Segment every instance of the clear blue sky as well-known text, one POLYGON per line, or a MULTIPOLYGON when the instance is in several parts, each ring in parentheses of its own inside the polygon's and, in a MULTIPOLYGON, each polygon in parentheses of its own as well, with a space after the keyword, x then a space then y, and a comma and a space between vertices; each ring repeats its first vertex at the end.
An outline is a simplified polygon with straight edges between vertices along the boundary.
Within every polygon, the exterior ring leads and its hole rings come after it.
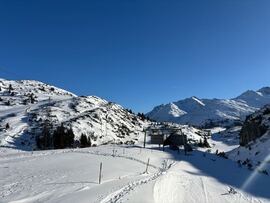
POLYGON ((270 85, 270 0, 264 0, 152 0, 94 0, 84 1, 76 0, 72 1, 66 0, 0 0, 0 68, 0 77, 11 79, 31 79, 40 80, 63 88, 80 95, 96 95, 121 104, 136 111, 149 111, 155 105, 177 100, 194 95, 205 98, 228 98, 233 97, 248 89, 257 89, 261 87, 270 85))

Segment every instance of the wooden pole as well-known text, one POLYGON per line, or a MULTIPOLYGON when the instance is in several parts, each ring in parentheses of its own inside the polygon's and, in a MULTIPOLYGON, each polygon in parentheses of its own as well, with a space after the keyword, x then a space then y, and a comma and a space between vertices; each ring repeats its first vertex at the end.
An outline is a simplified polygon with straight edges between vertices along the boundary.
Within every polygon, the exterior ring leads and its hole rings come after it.
POLYGON ((145 132, 144 137, 144 147, 145 149, 146 141, 146 130, 143 132, 145 132))
POLYGON ((147 165, 146 164, 146 169, 145 173, 148 173, 149 161, 150 163, 150 158, 148 158, 147 165))
POLYGON ((101 184, 102 170, 102 161, 100 164, 99 177, 99 184, 101 184))

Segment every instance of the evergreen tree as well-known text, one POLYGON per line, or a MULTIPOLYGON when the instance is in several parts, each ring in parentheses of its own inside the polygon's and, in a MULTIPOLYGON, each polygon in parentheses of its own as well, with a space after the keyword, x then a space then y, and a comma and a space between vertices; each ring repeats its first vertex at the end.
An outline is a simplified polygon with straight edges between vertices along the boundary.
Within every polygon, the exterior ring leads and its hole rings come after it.
POLYGON ((28 103, 28 99, 24 99, 22 102, 23 105, 27 105, 28 103))
POLYGON ((70 148, 74 146, 74 138, 75 136, 72 129, 71 128, 67 130, 65 134, 65 147, 66 147, 70 148))
POLYGON ((211 147, 210 146, 210 144, 208 142, 206 137, 204 137, 203 146, 207 148, 211 147))
POLYGON ((54 139, 53 144, 55 149, 63 149, 64 147, 64 136, 65 130, 63 125, 62 125, 58 127, 57 128, 54 132, 53 135, 53 141, 54 139))
POLYGON ((200 139, 198 145, 199 147, 203 147, 203 143, 202 139, 200 139))
POLYGON ((12 85, 10 83, 9 86, 8 91, 10 95, 11 93, 11 92, 13 89, 12 85))
POLYGON ((69 148, 73 147, 74 143, 74 138, 75 136, 71 128, 70 129, 66 129, 62 124, 61 126, 57 127, 53 134, 53 144, 55 149, 63 149, 68 147, 69 148))
POLYGON ((146 115, 145 117, 144 113, 139 113, 136 115, 142 119, 140 120, 144 120, 142 121, 146 120, 146 115))
POLYGON ((30 102, 33 104, 35 101, 35 100, 33 92, 29 97, 30 102))
POLYGON ((81 134, 80 141, 80 146, 81 148, 90 147, 91 145, 91 141, 89 136, 88 138, 85 134, 81 134))
POLYGON ((133 111, 130 109, 125 109, 131 114, 133 114, 133 111))
POLYGON ((50 129, 48 125, 46 123, 45 126, 44 126, 40 135, 40 136, 37 137, 36 140, 37 147, 40 149, 48 149, 53 148, 52 141, 53 143, 52 138, 52 136, 49 129, 50 129))
POLYGON ((4 103, 8 106, 12 105, 11 104, 10 100, 9 100, 4 103))

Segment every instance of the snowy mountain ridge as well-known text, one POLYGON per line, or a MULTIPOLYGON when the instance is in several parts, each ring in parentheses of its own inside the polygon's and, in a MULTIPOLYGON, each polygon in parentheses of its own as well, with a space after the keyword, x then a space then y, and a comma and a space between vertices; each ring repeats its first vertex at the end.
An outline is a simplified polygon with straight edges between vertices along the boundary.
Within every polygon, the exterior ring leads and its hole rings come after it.
POLYGON ((121 106, 117 104, 110 102, 95 96, 83 96, 79 97, 74 94, 56 87, 42 83, 37 81, 27 80, 14 81, 1 79, 0 82, 0 146, 11 147, 17 147, 25 149, 36 149, 36 137, 41 134, 46 126, 52 134, 57 127, 62 125, 68 129, 72 129, 75 136, 75 140, 79 140, 81 135, 83 134, 90 138, 91 144, 93 146, 109 143, 126 143, 126 144, 138 141, 139 135, 142 131, 144 127, 149 122, 130 112, 121 106))
MULTIPOLYGON (((133 144, 143 140, 144 134, 143 130, 152 123, 139 114, 137 115, 117 104, 105 100, 95 96, 79 96, 59 88, 36 81, 28 80, 15 81, 0 79, 0 146, 4 147, 19 148, 30 150, 35 149, 54 149, 56 141, 54 135, 59 128, 63 126, 62 130, 67 131, 71 129, 74 134, 74 139, 77 144, 83 135, 87 137, 89 146, 97 146, 105 144, 133 144)), ((190 140, 195 143, 199 141, 205 133, 202 131, 189 126, 174 124, 185 132, 190 140)), ((170 113, 179 117, 187 113, 177 108, 176 104, 171 104, 170 113)), ((199 102, 195 97, 193 102, 199 102)))
POLYGON ((182 124, 190 124, 199 126, 203 126, 212 123, 217 123, 223 125, 227 125, 232 123, 235 121, 243 121, 246 116, 252 114, 257 110, 265 105, 270 103, 270 87, 264 87, 256 91, 248 90, 239 96, 235 98, 231 99, 201 99, 194 96, 183 100, 180 100, 176 102, 172 102, 168 104, 163 104, 156 107, 146 115, 153 119, 159 121, 163 121, 174 122, 182 124))

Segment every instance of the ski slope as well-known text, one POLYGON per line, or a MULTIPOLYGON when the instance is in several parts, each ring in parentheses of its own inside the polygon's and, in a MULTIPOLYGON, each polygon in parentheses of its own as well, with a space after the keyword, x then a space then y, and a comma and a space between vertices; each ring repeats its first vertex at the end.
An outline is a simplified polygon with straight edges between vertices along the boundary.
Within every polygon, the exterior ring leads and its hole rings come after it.
POLYGON ((182 151, 179 154, 166 148, 164 153, 155 146, 148 144, 146 149, 139 146, 108 145, 90 148, 26 152, 5 148, 0 148, 0 202, 26 203, 35 202, 91 202, 95 203, 100 202, 154 202, 158 203, 205 202, 270 202, 269 188, 270 184, 270 177, 258 173, 256 181, 244 189, 242 187, 254 172, 238 166, 236 162, 218 157, 213 154, 198 150, 193 151, 186 157, 182 151), (98 185, 99 165, 102 161, 103 167, 101 184, 98 185), (146 173, 146 168, 149 157, 150 163, 146 173))

